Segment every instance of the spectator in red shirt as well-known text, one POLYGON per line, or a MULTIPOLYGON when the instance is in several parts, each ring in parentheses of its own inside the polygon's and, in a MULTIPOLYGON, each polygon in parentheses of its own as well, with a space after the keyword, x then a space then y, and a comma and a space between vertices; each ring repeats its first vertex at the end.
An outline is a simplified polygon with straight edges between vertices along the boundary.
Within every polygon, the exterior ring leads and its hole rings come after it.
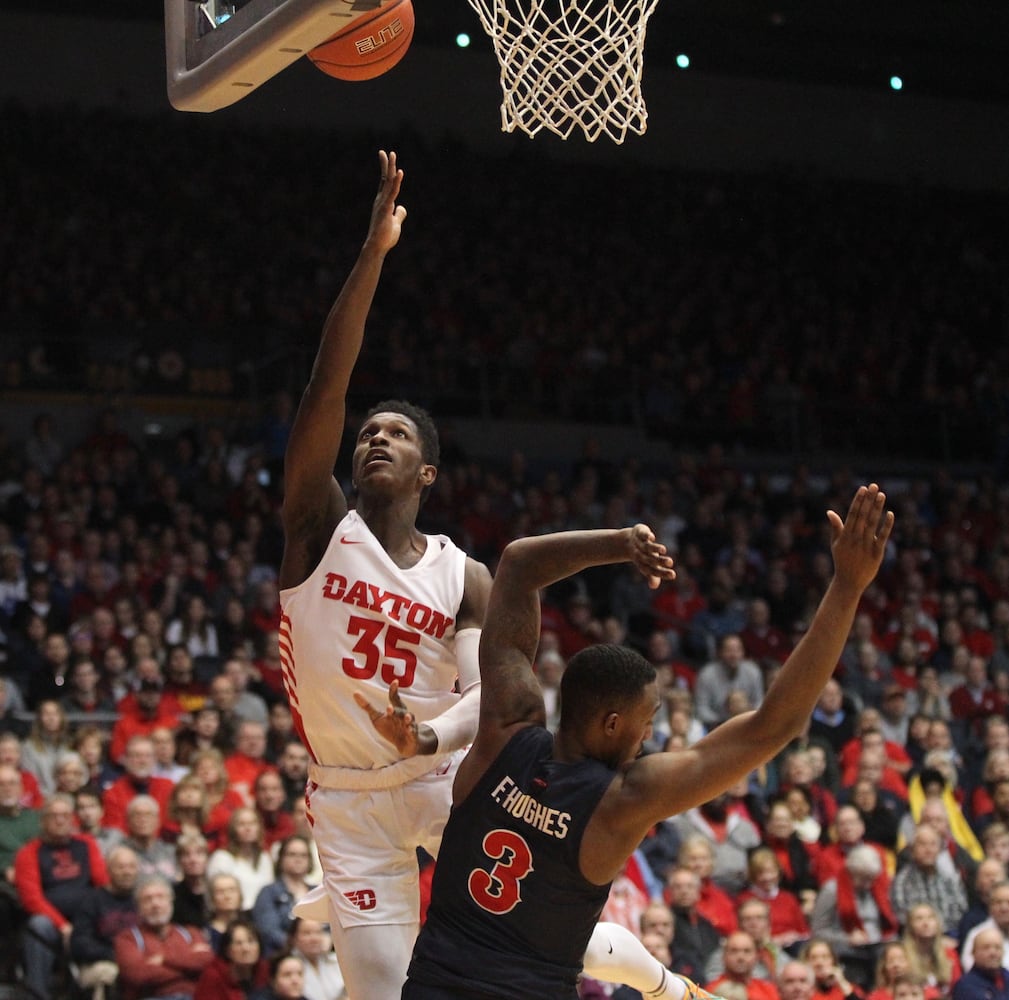
POLYGON ((844 787, 850 787, 856 779, 861 757, 866 751, 883 752, 885 760, 885 768, 897 774, 887 778, 888 784, 884 786, 900 792, 906 797, 907 789, 903 776, 911 769, 912 762, 904 747, 886 740, 878 725, 878 711, 874 709, 865 709, 859 719, 859 735, 844 745, 840 754, 841 782, 844 787))
MULTIPOLYGON (((816 876, 821 886, 829 880, 837 878, 843 869, 847 857, 853 848, 867 843, 865 839, 866 828, 859 810, 852 804, 840 806, 833 827, 835 841, 822 847, 818 854, 816 866, 816 876)), ((887 858, 886 852, 882 846, 874 843, 869 845, 876 850, 885 869, 887 858)))
MULTIPOLYGON (((781 1000, 813 1000, 814 995, 815 981, 812 969, 808 964, 797 960, 787 961, 780 972, 777 980, 781 1000)), ((889 996, 886 1000, 892 1000, 889 996)))
POLYGON ((171 922, 173 906, 173 891, 168 879, 155 875, 142 880, 136 892, 138 927, 122 930, 114 939, 116 962, 120 969, 119 988, 123 1000, 138 1000, 146 998, 192 996, 200 976, 214 956, 200 929, 171 922))
POLYGON ((881 638, 881 645, 884 651, 895 657, 899 656, 899 645, 906 640, 912 641, 920 657, 924 660, 928 660, 938 648, 938 638, 936 633, 920 620, 918 607, 913 604, 904 604, 900 609, 895 620, 891 622, 881 638))
POLYGON ((675 657, 673 644, 670 639, 669 633, 660 629, 655 629, 649 634, 645 653, 646 657, 655 668, 661 689, 671 688, 693 690, 697 671, 687 662, 675 657))
POLYGON ((77 621, 89 615, 95 608, 102 607, 111 609, 114 599, 112 591, 112 581, 105 565, 100 560, 92 560, 86 566, 83 575, 83 585, 71 599, 69 616, 72 621, 77 621))
POLYGON ((973 654, 969 657, 964 683, 952 690, 949 696, 949 703, 953 717, 961 723, 971 737, 981 739, 984 720, 990 716, 1003 715, 1009 706, 1004 696, 997 691, 992 683, 988 673, 988 661, 983 655, 973 654))
POLYGON ((180 726, 181 710, 174 696, 165 693, 162 680, 149 677, 141 681, 136 692, 123 699, 118 706, 120 717, 114 725, 109 754, 113 763, 122 764, 128 742, 136 735, 149 736, 154 729, 165 727, 175 730, 180 726))
POLYGON ((198 711, 207 703, 208 689, 206 684, 196 678, 193 657, 188 649, 183 644, 170 646, 165 666, 165 693, 174 697, 184 714, 191 715, 198 711))
POLYGON ((22 808, 35 809, 40 809, 44 801, 44 797, 41 791, 38 780, 31 772, 23 769, 22 764, 22 743, 19 737, 13 732, 2 732, 0 736, 0 765, 8 765, 16 769, 21 777, 22 790, 19 803, 22 808))
POLYGON ((253 787, 254 804, 262 822, 265 846, 269 849, 295 832, 293 817, 285 808, 285 792, 282 780, 278 772, 271 768, 261 772, 255 780, 253 787))
POLYGON ((798 898, 795 894, 781 887, 781 869, 775 854, 770 848, 761 846, 752 852, 748 861, 748 883, 737 899, 737 904, 750 899, 757 899, 768 905, 771 922, 771 935, 774 942, 782 948, 788 948, 810 936, 809 925, 798 898))
POLYGON ((801 960, 813 969, 814 979, 813 1000, 860 1000, 864 995, 864 990, 849 981, 834 949, 827 941, 820 939, 813 939, 806 945, 801 953, 801 960))
POLYGON ((108 880, 105 863, 97 844, 91 837, 74 833, 74 804, 70 795, 56 794, 48 799, 41 811, 41 836, 27 842, 16 854, 14 864, 14 882, 20 902, 28 916, 27 932, 23 941, 24 977, 41 1000, 49 1000, 51 975, 57 952, 68 948, 75 917, 87 898, 89 889, 106 885, 108 880))
POLYGON ((742 931, 735 931, 727 937, 723 946, 724 974, 705 985, 705 989, 716 994, 722 993, 722 986, 728 983, 738 983, 745 988, 748 1000, 781 1000, 777 988, 772 981, 756 978, 753 973, 757 962, 757 946, 750 934, 742 931))
POLYGON ((263 957, 259 933, 252 921, 241 917, 230 923, 224 931, 217 954, 204 969, 195 987, 194 1000, 247 1000, 251 991, 265 987, 269 980, 269 965, 263 957))
POLYGON ((982 657, 986 660, 990 659, 995 650, 994 638, 986 620, 978 605, 976 597, 970 599, 964 598, 961 603, 960 622, 963 629, 963 642, 972 654, 982 657))
POLYGON ((705 836, 698 834, 687 837, 682 843, 677 861, 678 865, 693 871, 700 880, 700 896, 696 905, 697 912, 711 922, 722 937, 726 936, 737 928, 737 920, 734 901, 731 896, 714 881, 713 876, 715 865, 715 848, 705 836))
POLYGON ((678 565, 676 580, 663 582, 657 590, 652 600, 652 608, 658 627, 676 632, 681 637, 685 635, 695 615, 707 607, 707 601, 700 591, 694 578, 688 569, 682 563, 678 565))
POLYGON ((263 635, 268 632, 279 630, 281 617, 281 607, 276 580, 263 580, 256 587, 256 597, 248 616, 248 623, 255 634, 263 635))
POLYGON ((125 770, 123 775, 113 783, 103 795, 103 807, 105 811, 105 825, 127 832, 126 812, 129 802, 138 794, 149 795, 157 801, 160 809, 162 825, 166 816, 167 806, 174 786, 170 780, 153 775, 156 761, 153 741, 147 736, 137 735, 132 737, 127 745, 123 760, 125 770))
POLYGON ((253 661, 253 674, 258 676, 258 683, 273 700, 286 700, 286 696, 283 681, 283 665, 281 657, 280 635, 278 630, 272 629, 262 635, 260 645, 260 656, 253 661))
POLYGON ((225 758, 225 766, 231 787, 235 791, 250 805, 253 800, 253 788, 259 775, 271 768, 265 758, 266 746, 266 726, 262 723, 245 720, 239 724, 236 735, 236 750, 225 758))
POLYGON ((209 840, 213 837, 219 839, 218 831, 226 831, 232 813, 246 804, 244 797, 230 786, 223 755, 216 749, 211 748, 198 751, 190 758, 189 763, 192 771, 203 783, 206 793, 209 812, 206 822, 206 834, 209 840))
POLYGON ((784 663, 792 647, 789 635, 772 624, 770 605, 764 598, 752 598, 747 607, 747 622, 740 634, 747 657, 754 660, 765 670, 784 663))
POLYGON ((815 901, 817 882, 815 871, 815 860, 819 854, 819 845, 805 844, 795 832, 792 814, 787 802, 779 798, 770 803, 764 829, 764 844, 774 852, 781 870, 781 884, 799 898, 804 913, 809 914, 815 901))
POLYGON ((885 747, 878 745, 873 745, 861 749, 854 774, 851 777, 850 783, 842 781, 842 794, 850 795, 850 790, 858 781, 869 779, 882 791, 893 795, 901 802, 906 804, 908 800, 908 789, 907 784, 899 772, 888 765, 885 747))

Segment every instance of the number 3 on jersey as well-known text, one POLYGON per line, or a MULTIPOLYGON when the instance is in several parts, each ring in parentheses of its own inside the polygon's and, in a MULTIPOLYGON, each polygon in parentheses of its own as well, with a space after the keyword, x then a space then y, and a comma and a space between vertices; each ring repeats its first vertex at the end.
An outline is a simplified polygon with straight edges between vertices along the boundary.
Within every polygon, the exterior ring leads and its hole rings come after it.
POLYGON ((513 831, 498 829, 492 831, 485 836, 482 846, 485 853, 495 863, 490 872, 478 867, 471 871, 468 881, 468 886, 471 897, 480 907, 496 915, 502 915, 511 911, 521 900, 521 882, 533 869, 531 849, 525 839, 513 831))
POLYGON ((344 671, 349 677, 357 679, 372 679, 381 667, 381 676, 384 683, 390 684, 397 679, 401 688, 408 688, 413 684, 417 666, 417 655, 412 646, 419 646, 421 640, 418 633, 405 630, 379 620, 352 615, 348 624, 348 634, 358 639, 352 650, 356 657, 345 657, 341 660, 344 671))

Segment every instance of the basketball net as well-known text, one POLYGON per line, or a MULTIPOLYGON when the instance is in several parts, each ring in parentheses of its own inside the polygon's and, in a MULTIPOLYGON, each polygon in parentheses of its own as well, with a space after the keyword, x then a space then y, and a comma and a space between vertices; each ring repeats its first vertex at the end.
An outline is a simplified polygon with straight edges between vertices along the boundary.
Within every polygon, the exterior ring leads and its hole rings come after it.
POLYGON ((501 109, 503 131, 511 132, 518 128, 532 136, 544 128, 566 139, 577 125, 591 143, 604 134, 620 145, 629 131, 642 135, 646 130, 647 112, 641 89, 644 44, 648 19, 659 0, 469 0, 492 42, 499 62, 503 101, 501 109))

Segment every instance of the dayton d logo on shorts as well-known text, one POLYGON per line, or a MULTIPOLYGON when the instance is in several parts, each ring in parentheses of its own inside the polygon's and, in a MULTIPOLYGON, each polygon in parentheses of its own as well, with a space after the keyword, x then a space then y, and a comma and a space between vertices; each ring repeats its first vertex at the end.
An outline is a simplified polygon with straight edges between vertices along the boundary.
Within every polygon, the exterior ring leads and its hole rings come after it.
POLYGON ((361 911, 366 911, 374 909, 377 904, 377 899, 375 891, 371 889, 360 889, 343 893, 346 899, 355 907, 361 911))

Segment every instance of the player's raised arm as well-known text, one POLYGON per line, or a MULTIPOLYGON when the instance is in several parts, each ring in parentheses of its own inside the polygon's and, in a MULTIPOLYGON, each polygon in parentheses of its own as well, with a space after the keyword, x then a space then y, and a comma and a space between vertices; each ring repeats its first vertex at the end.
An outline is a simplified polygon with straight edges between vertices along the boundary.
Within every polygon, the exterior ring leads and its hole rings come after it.
POLYGON ((823 687, 836 668, 862 594, 878 571, 894 522, 893 514, 885 509, 885 496, 875 484, 858 489, 844 521, 833 510, 827 513, 831 528, 834 574, 807 633, 791 653, 758 709, 732 718, 686 750, 648 756, 633 763, 626 773, 622 793, 611 801, 614 822, 633 824, 625 831, 632 842, 654 822, 709 800, 771 757, 801 731, 823 687))
POLYGON ((540 589, 591 566, 633 561, 655 588, 661 580, 674 578, 672 560, 647 526, 641 524, 627 529, 564 532, 524 538, 510 543, 502 555, 491 589, 480 645, 481 707, 477 743, 481 753, 494 753, 514 724, 543 723, 545 716, 541 692, 531 667, 539 639, 540 621, 540 589))
POLYGON ((365 325, 387 252, 397 244, 407 210, 396 202, 404 174, 397 166, 396 153, 379 152, 381 174, 379 188, 373 206, 369 230, 357 260, 327 318, 308 386, 305 390, 291 432, 285 458, 283 519, 286 539, 280 582, 282 587, 290 587, 302 582, 313 568, 338 521, 346 513, 347 501, 332 474, 344 429, 348 385, 361 348, 365 325))

